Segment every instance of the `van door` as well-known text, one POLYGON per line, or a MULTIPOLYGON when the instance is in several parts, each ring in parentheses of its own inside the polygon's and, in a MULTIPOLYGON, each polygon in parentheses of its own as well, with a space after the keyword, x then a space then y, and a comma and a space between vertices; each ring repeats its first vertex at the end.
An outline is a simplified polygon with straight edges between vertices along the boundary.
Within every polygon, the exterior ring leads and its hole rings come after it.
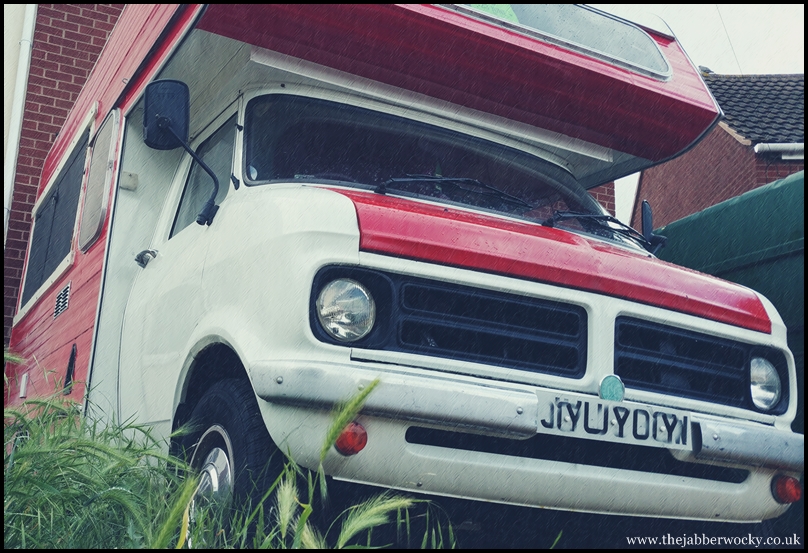
MULTIPOLYGON (((138 261, 143 267, 132 288, 124 316, 120 359, 119 402, 122 420, 133 418, 139 422, 159 425, 158 430, 170 429, 176 383, 190 347, 189 338, 206 310, 201 289, 202 275, 209 242, 206 237, 209 227, 196 224, 196 216, 211 193, 212 180, 199 164, 193 163, 187 155, 184 164, 186 178, 175 179, 174 186, 183 187, 178 201, 168 202, 169 213, 164 213, 150 248, 138 254, 138 261)), ((220 184, 216 204, 221 206, 230 188, 236 132, 236 115, 231 112, 225 123, 206 137, 196 152, 216 174, 220 184)))

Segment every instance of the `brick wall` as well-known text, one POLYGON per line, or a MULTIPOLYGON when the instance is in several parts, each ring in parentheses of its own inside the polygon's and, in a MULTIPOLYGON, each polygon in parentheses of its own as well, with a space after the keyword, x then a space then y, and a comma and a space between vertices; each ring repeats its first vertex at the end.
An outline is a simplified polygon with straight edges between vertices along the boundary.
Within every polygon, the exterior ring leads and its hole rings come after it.
POLYGON ((777 156, 768 155, 764 156, 758 155, 756 159, 755 176, 756 187, 761 186, 786 177, 799 171, 804 170, 804 160, 795 160, 791 161, 785 160, 780 160, 777 156))
POLYGON ((4 344, 8 345, 12 320, 16 305, 31 222, 31 211, 35 201, 45 157, 75 101, 121 12, 124 5, 101 5, 39 4, 32 46, 31 61, 14 186, 4 258, 4 344))
POLYGON ((615 214, 615 190, 614 183, 612 182, 593 188, 589 192, 602 206, 606 208, 609 213, 614 216, 615 214))
POLYGON ((640 207, 643 199, 647 199, 653 208, 654 226, 658 228, 686 216, 803 169, 804 161, 792 162, 756 155, 752 145, 744 145, 719 125, 707 137, 688 153, 673 160, 645 171, 641 175, 632 216, 632 226, 638 226, 640 219, 640 207))

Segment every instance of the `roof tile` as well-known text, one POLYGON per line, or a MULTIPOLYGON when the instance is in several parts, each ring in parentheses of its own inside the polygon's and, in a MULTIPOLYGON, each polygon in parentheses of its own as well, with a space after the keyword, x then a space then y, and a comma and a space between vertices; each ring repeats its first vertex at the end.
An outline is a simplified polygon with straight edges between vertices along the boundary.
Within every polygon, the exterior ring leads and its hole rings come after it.
POLYGON ((725 114, 724 121, 734 130, 754 143, 804 143, 804 74, 776 75, 722 75, 711 73, 703 73, 704 80, 725 114))

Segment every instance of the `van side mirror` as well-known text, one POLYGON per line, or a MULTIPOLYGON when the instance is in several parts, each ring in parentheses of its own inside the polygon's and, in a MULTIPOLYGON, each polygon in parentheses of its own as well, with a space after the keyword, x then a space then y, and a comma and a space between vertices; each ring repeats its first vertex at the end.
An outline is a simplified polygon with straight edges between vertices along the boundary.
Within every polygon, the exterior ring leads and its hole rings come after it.
POLYGON ((641 228, 643 237, 649 241, 653 231, 653 221, 652 210, 650 204, 647 200, 643 200, 641 207, 641 228))
POLYGON ((184 82, 175 80, 159 80, 148 84, 145 91, 144 123, 144 143, 151 148, 161 150, 172 150, 182 146, 213 180, 213 192, 198 214, 196 221, 199 225, 210 225, 218 209, 214 202, 220 186, 215 174, 192 149, 188 143, 190 119, 189 98, 189 88, 184 82))
POLYGON ((641 207, 641 217, 642 235, 651 247, 650 251, 654 255, 666 245, 667 238, 653 233, 653 219, 652 210, 650 204, 647 200, 643 200, 641 207))
POLYGON ((171 150, 183 146, 183 142, 187 143, 189 134, 189 88, 184 82, 175 80, 161 80, 150 83, 145 89, 144 130, 144 143, 151 148, 161 150, 171 150))

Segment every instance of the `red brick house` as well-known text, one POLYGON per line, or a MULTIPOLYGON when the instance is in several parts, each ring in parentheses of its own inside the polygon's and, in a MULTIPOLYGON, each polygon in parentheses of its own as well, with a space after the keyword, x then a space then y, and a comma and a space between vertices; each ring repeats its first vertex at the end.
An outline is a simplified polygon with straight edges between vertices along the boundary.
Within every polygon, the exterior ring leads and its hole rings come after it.
POLYGON ((24 91, 24 103, 18 141, 9 139, 13 144, 7 149, 12 151, 17 144, 15 169, 4 186, 10 188, 11 197, 7 207, 8 221, 4 251, 4 344, 8 344, 12 320, 15 310, 31 223, 31 213, 40 185, 40 176, 44 160, 98 57, 123 8, 123 5, 85 4, 38 4, 36 10, 32 38, 30 42, 30 63, 24 91))
POLYGON ((641 175, 634 204, 631 225, 639 229, 641 201, 646 199, 651 203, 654 213, 654 224, 657 228, 728 199, 804 169, 804 75, 718 75, 705 71, 702 76, 726 116, 699 144, 689 152, 671 161, 644 171, 641 175))

